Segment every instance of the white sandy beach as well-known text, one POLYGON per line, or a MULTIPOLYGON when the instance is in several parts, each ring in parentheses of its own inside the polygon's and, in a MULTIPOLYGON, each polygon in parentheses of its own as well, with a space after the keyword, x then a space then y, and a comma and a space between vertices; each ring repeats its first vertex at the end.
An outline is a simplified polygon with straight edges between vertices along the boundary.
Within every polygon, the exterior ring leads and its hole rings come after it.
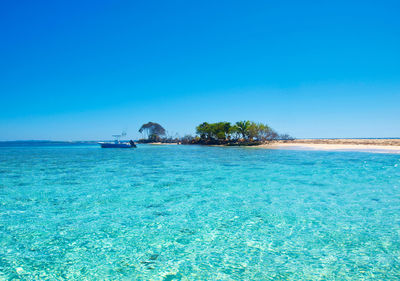
POLYGON ((292 142, 288 143, 280 143, 266 144, 257 147, 260 147, 270 149, 282 149, 305 150, 313 150, 336 151, 357 151, 363 152, 386 153, 400 153, 400 145, 383 145, 361 144, 337 144, 327 143, 323 144, 313 143, 297 143, 292 142))

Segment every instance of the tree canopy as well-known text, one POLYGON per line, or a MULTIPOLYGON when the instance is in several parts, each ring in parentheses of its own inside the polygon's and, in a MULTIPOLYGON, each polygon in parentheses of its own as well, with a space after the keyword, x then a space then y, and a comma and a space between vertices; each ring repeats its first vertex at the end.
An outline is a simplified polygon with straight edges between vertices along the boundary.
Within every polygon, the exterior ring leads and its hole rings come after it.
POLYGON ((158 139, 166 134, 166 130, 159 124, 154 122, 150 122, 143 124, 139 130, 140 133, 146 132, 148 139, 152 139, 154 140, 158 139))
POLYGON ((146 138, 139 140, 143 143, 159 142, 168 143, 201 144, 206 144, 210 145, 214 144, 235 145, 255 145, 276 140, 292 140, 293 138, 286 134, 284 135, 280 135, 274 130, 266 124, 253 122, 254 121, 244 120, 232 124, 229 122, 219 122, 213 123, 203 122, 196 127, 196 132, 197 136, 193 137, 188 135, 180 139, 178 135, 174 137, 168 136, 165 129, 160 124, 153 122, 148 122, 140 127, 139 132, 145 134, 146 138))
POLYGON ((201 124, 196 127, 196 132, 199 136, 201 140, 209 143, 225 141, 226 142, 239 142, 237 141, 246 142, 266 142, 278 139, 280 135, 276 132, 266 124, 261 123, 257 123, 247 120, 243 121, 238 121, 233 125, 229 122, 225 122, 209 123, 205 122, 201 124))
POLYGON ((198 135, 199 134, 201 138, 206 139, 213 139, 217 140, 217 139, 221 140, 226 139, 230 136, 231 123, 227 122, 210 123, 205 122, 196 127, 196 131, 198 135))

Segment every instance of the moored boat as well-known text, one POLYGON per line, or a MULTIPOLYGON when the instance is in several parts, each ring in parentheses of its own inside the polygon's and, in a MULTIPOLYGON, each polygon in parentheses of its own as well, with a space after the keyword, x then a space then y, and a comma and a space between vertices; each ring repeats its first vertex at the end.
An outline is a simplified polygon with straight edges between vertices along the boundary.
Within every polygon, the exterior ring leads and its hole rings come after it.
POLYGON ((136 145, 133 140, 131 140, 128 142, 121 142, 120 139, 121 137, 126 135, 126 133, 122 133, 121 135, 114 135, 112 136, 116 139, 115 140, 114 142, 99 142, 100 146, 103 148, 136 148, 136 145))
POLYGON ((133 142, 133 146, 131 143, 121 143, 123 142, 117 143, 100 142, 99 143, 102 148, 136 148, 136 146, 133 142))

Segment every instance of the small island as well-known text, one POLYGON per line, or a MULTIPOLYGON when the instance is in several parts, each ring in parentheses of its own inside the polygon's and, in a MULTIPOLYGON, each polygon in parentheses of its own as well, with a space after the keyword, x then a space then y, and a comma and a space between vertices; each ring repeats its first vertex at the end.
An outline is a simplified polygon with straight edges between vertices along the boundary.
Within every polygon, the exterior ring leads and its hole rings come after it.
POLYGON ((266 124, 247 120, 243 121, 239 121, 233 124, 229 122, 220 122, 212 123, 204 122, 196 127, 196 136, 186 135, 183 137, 168 137, 166 131, 160 124, 153 122, 148 122, 140 127, 139 132, 143 134, 144 137, 137 141, 140 143, 166 143, 186 144, 209 145, 242 146, 253 146, 265 144, 278 140, 285 141, 294 140, 294 138, 287 134, 280 134, 278 133, 266 124))
POLYGON ((139 130, 143 137, 137 143, 160 144, 208 145, 217 146, 247 146, 272 149, 321 150, 331 150, 381 152, 400 153, 400 138, 383 138, 379 139, 367 138, 331 138, 297 139, 287 134, 280 134, 266 124, 246 120, 233 123, 227 122, 220 122, 212 123, 204 122, 196 126, 196 135, 185 135, 184 137, 174 136, 169 136, 166 130, 160 124, 153 122, 144 123, 139 130))

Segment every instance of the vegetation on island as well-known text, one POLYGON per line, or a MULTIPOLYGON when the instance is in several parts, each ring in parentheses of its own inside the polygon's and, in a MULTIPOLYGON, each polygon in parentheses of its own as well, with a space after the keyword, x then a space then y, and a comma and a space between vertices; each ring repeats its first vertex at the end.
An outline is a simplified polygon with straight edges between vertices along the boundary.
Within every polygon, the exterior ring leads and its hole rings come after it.
POLYGON ((147 137, 145 138, 140 139, 140 142, 144 143, 155 142, 161 142, 163 138, 166 134, 166 130, 159 124, 154 122, 150 122, 143 124, 139 130, 140 133, 145 135, 147 137))
POLYGON ((287 134, 279 134, 266 124, 246 120, 244 121, 239 121, 233 124, 229 122, 224 122, 210 123, 204 122, 196 127, 196 136, 188 135, 181 138, 177 136, 173 137, 167 135, 167 131, 158 123, 150 122, 143 124, 139 130, 146 137, 139 140, 142 143, 150 143, 154 142, 169 143, 194 144, 211 145, 257 145, 277 140, 291 140, 295 139, 287 134))
POLYGON ((226 122, 209 123, 205 122, 196 127, 196 131, 198 138, 193 139, 191 143, 208 144, 242 145, 256 145, 269 142, 283 138, 287 139, 291 139, 291 137, 287 135, 280 135, 274 130, 266 124, 253 122, 246 120, 244 121, 239 121, 234 124, 226 122))

